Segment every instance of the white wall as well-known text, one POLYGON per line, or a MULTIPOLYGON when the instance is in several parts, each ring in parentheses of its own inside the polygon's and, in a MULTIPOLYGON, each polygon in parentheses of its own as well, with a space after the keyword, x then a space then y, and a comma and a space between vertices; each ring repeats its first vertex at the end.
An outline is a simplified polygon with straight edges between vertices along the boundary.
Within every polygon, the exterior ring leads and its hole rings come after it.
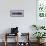
MULTIPOLYGON (((18 26, 19 27, 19 32, 30 32, 30 35, 32 31, 30 27, 32 24, 36 24, 36 0, 0 0, 0 34, 1 34, 7 31, 6 31, 9 28, 18 26), (21 9, 24 10, 24 17, 10 17, 10 10, 21 10, 21 9)), ((7 32, 8 32, 8 31, 7 32)))

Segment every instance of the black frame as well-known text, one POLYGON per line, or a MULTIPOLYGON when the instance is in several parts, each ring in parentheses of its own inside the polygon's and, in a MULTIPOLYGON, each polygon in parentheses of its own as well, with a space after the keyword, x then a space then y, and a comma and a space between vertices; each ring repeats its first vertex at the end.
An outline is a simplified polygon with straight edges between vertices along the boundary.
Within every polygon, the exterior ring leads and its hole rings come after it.
POLYGON ((13 17, 24 17, 24 10, 10 10, 10 16, 13 17))

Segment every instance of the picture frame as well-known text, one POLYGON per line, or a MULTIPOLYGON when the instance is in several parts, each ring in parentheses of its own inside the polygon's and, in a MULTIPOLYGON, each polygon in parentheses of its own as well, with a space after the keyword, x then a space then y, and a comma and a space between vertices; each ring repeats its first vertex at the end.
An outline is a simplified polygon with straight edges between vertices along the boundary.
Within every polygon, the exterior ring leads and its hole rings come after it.
POLYGON ((36 24, 39 25, 44 25, 42 26, 46 25, 45 22, 46 24, 46 3, 45 5, 46 1, 46 0, 37 0, 36 3, 36 24), (44 2, 45 2, 45 3, 44 4, 44 2))
POLYGON ((24 17, 24 10, 10 10, 10 16, 13 17, 24 17))

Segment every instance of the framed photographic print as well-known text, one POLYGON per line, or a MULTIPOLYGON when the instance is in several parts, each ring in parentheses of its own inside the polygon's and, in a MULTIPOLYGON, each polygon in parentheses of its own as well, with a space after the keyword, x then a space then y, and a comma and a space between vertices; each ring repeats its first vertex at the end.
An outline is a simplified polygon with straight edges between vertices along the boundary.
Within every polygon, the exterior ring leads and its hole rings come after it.
POLYGON ((24 10, 10 10, 10 16, 13 17, 24 17, 24 10))
POLYGON ((39 18, 46 18, 46 0, 37 0, 37 16, 39 16, 39 18))
POLYGON ((46 0, 37 0, 37 7, 36 5, 37 9, 36 7, 37 10, 36 21, 37 24, 40 25, 46 25, 45 22, 46 24, 46 0))

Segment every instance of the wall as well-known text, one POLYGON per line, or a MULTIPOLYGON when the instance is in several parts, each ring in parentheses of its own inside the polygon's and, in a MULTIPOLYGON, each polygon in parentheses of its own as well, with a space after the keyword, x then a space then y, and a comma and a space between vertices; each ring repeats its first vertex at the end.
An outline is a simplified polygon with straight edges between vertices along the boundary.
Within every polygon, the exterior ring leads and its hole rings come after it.
POLYGON ((0 34, 2 34, 6 32, 10 32, 10 30, 6 30, 12 27, 14 27, 18 26, 19 28, 19 32, 30 32, 30 35, 32 35, 32 32, 34 31, 32 31, 30 26, 33 24, 36 24, 36 0, 0 0, 0 34), (24 17, 10 17, 10 10, 22 10, 20 9, 24 10, 24 17))

